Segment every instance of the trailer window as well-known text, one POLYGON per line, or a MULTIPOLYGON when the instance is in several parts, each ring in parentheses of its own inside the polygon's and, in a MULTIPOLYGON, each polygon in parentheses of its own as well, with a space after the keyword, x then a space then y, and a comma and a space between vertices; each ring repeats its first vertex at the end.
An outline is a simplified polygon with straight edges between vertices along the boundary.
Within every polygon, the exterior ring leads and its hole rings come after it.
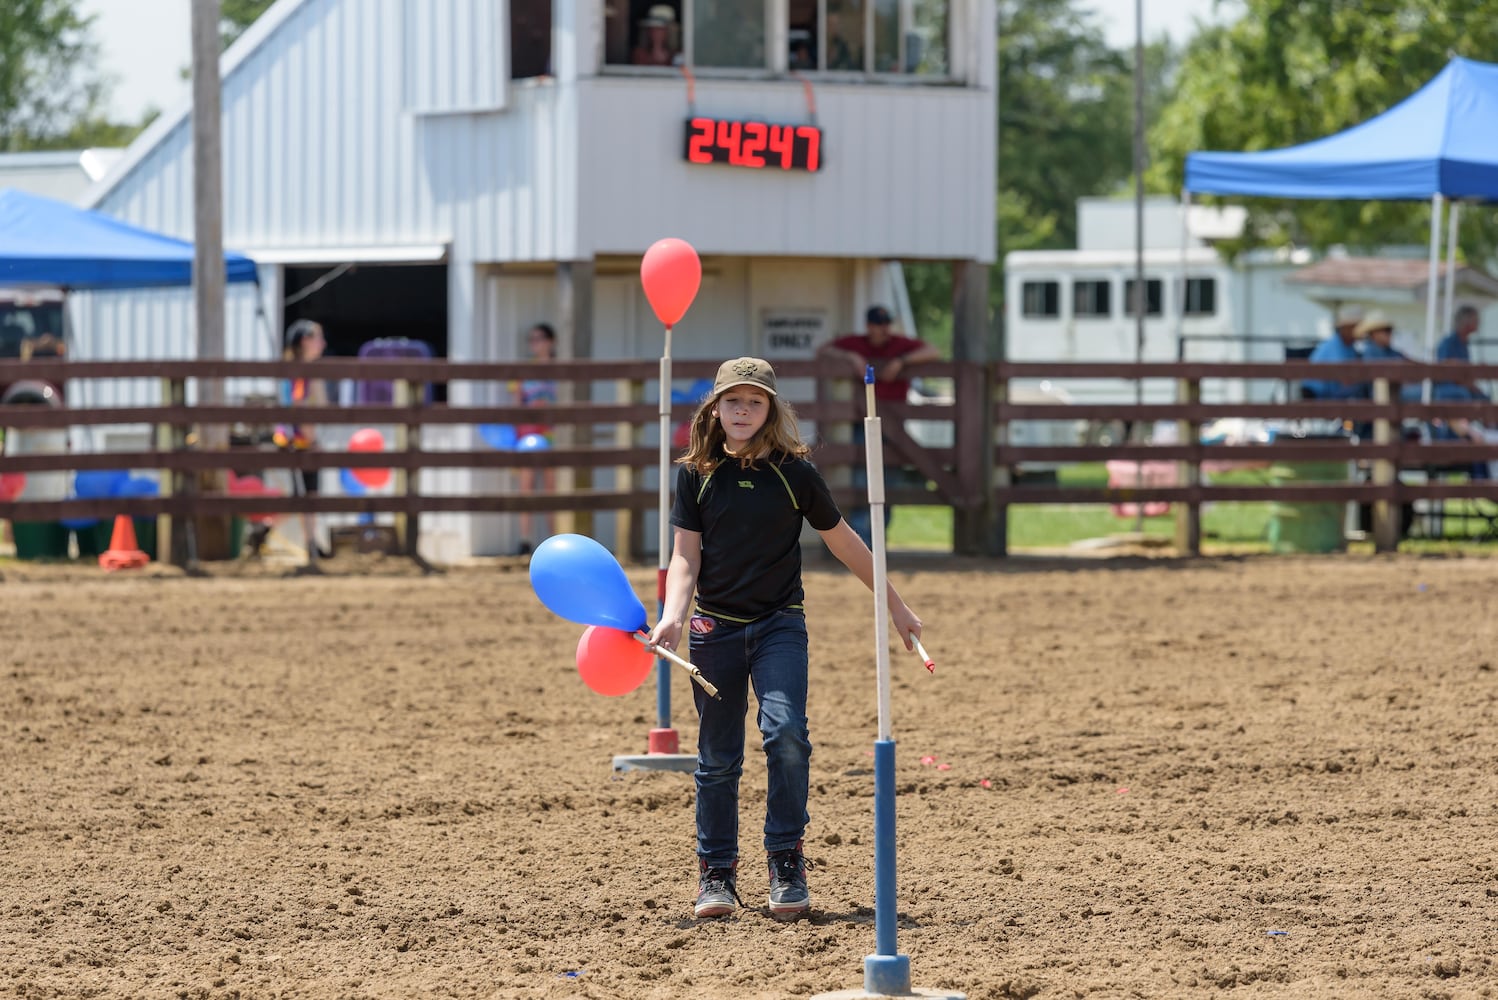
POLYGON ((1077 317, 1107 317, 1111 315, 1111 284, 1106 280, 1084 280, 1075 282, 1073 288, 1073 315, 1077 317))
POLYGON ((1022 283, 1022 316, 1032 318, 1050 318, 1059 317, 1059 281, 1034 281, 1022 283))
POLYGON ((1186 282, 1183 314, 1187 316, 1212 316, 1216 314, 1216 287, 1215 278, 1188 278, 1186 282))
MULTIPOLYGON (((1159 279, 1147 279, 1145 283, 1145 305, 1144 316, 1161 316, 1163 312, 1163 282, 1159 279)), ((1128 279, 1125 283, 1125 299, 1128 316, 1135 316, 1137 307, 1136 302, 1135 279, 1128 279)))

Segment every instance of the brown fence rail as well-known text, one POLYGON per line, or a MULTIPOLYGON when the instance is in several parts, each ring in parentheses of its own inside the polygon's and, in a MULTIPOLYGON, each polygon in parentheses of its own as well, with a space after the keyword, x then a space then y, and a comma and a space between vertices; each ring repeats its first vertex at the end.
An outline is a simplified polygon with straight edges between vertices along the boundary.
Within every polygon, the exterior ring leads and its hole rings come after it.
MULTIPOLYGON (((407 551, 415 554, 421 513, 564 512, 584 528, 593 514, 642 512, 656 507, 657 493, 637 486, 657 462, 658 450, 645 439, 658 423, 657 404, 645 396, 657 376, 657 361, 564 361, 548 363, 405 362, 324 359, 313 363, 224 361, 0 362, 0 386, 25 379, 71 386, 94 379, 156 382, 162 402, 154 405, 54 409, 42 406, 0 406, 0 425, 12 433, 85 426, 149 425, 155 447, 133 452, 8 455, 0 469, 25 473, 129 468, 161 470, 163 496, 150 498, 0 502, 0 518, 18 520, 105 517, 120 513, 171 518, 267 513, 395 513, 401 517, 407 551), (189 389, 209 379, 281 380, 296 377, 393 381, 400 404, 310 407, 191 404, 189 389), (196 447, 194 432, 213 425, 260 428, 290 422, 395 425, 394 449, 376 454, 318 450, 287 452, 248 446, 213 452, 196 447), (392 494, 271 498, 230 496, 204 489, 202 474, 227 468, 243 473, 313 468, 390 468, 397 480, 392 494), (571 481, 553 493, 422 495, 420 469, 567 469, 571 481), (548 451, 421 450, 423 426, 543 423, 559 429, 557 446, 548 451), (428 384, 506 383, 527 378, 548 378, 561 385, 563 401, 546 408, 425 403, 428 384), (589 477, 597 469, 619 470, 623 489, 594 490, 589 477), (613 446, 592 444, 593 430, 612 427, 613 446), (620 402, 594 401, 604 388, 620 402)), ((1498 379, 1498 366, 1401 364, 1211 363, 1088 364, 940 362, 916 366, 911 374, 950 381, 952 403, 881 406, 889 463, 915 468, 931 487, 892 489, 887 496, 892 505, 945 505, 955 512, 954 548, 961 553, 1006 553, 1008 508, 1014 505, 1165 501, 1179 504, 1176 541, 1182 552, 1200 552, 1200 504, 1220 500, 1353 502, 1373 505, 1378 548, 1397 546, 1397 507, 1417 499, 1498 498, 1498 483, 1484 481, 1399 482, 1400 470, 1429 470, 1498 459, 1498 447, 1478 442, 1408 440, 1398 431, 1406 421, 1479 420, 1498 427, 1498 407, 1490 402, 1400 402, 1397 386, 1429 378, 1443 383, 1498 379), (1113 421, 1134 426, 1174 420, 1180 429, 1178 444, 1010 445, 1008 427, 1017 421, 1113 421), (1138 404, 1019 403, 1010 400, 1012 381, 1073 379, 1168 380, 1174 387, 1174 402, 1138 404), (1285 442, 1236 448, 1198 444, 1201 425, 1221 417, 1346 421, 1368 431, 1356 440, 1285 442), (1266 456, 1276 461, 1346 461, 1366 471, 1366 481, 1310 485, 1209 485, 1202 482, 1201 463, 1223 459, 1250 461, 1266 456), (1023 482, 1023 464, 1108 461, 1179 463, 1178 485, 1082 489, 1023 482), (1226 386, 1252 380, 1298 381, 1315 377, 1371 384, 1372 399, 1343 401, 1203 402, 1203 383, 1226 386), (909 419, 951 424, 951 446, 923 447, 908 432, 909 419)), ((842 363, 791 361, 776 364, 782 381, 806 380, 812 388, 793 402, 802 418, 816 425, 816 460, 833 483, 847 484, 847 469, 862 461, 862 449, 849 443, 851 423, 863 417, 862 400, 842 363)), ((673 373, 681 382, 713 376, 716 360, 676 360, 673 373)), ((843 504, 862 501, 862 490, 838 484, 833 494, 843 504)), ((639 554, 641 517, 629 525, 631 548, 639 554)), ((673 405, 673 422, 689 420, 692 404, 673 405)))
MULTIPOLYGON (((125 380, 160 384, 159 405, 93 407, 0 406, 0 426, 16 432, 116 425, 150 426, 155 446, 146 451, 7 455, 0 468, 21 473, 123 469, 160 471, 161 497, 0 502, 0 519, 35 521, 132 515, 173 518, 274 513, 394 513, 401 515, 406 551, 415 554, 421 513, 443 512, 505 513, 558 512, 573 516, 584 531, 592 514, 651 511, 658 503, 657 492, 634 486, 658 464, 658 447, 645 438, 658 427, 658 403, 646 400, 646 386, 658 380, 656 361, 582 361, 539 363, 400 362, 325 360, 314 362, 0 362, 0 385, 36 379, 72 388, 88 380, 125 380), (282 380, 297 377, 394 381, 401 404, 344 406, 210 405, 188 403, 190 388, 206 379, 282 380), (389 468, 396 474, 392 494, 265 497, 230 496, 204 488, 201 474, 228 469, 242 476, 270 469, 389 468), (213 425, 237 428, 253 439, 278 423, 397 426, 395 449, 372 454, 322 450, 288 451, 252 445, 212 451, 195 447, 196 433, 213 425), (567 469, 572 480, 553 492, 425 496, 419 489, 421 469, 567 469), (545 451, 422 450, 422 427, 541 423, 558 429, 556 446, 545 451), (454 405, 425 402, 428 384, 507 383, 541 377, 559 383, 564 401, 542 408, 511 405, 454 405), (589 476, 600 469, 619 470, 624 489, 594 490, 589 476), (613 446, 592 443, 597 428, 612 430, 613 446), (627 402, 594 402, 604 391, 627 402)), ((817 462, 830 474, 863 460, 844 429, 862 415, 862 396, 851 391, 846 365, 801 360, 776 365, 782 381, 807 378, 814 387, 805 397, 792 399, 802 420, 816 424, 817 462)), ((893 458, 916 467, 938 488, 892 490, 891 501, 912 504, 964 503, 984 492, 977 466, 957 471, 956 448, 920 448, 905 431, 899 416, 950 421, 956 406, 891 406, 885 412, 893 458)), ((674 375, 684 381, 713 376, 717 361, 677 360, 674 375)), ((983 394, 980 386, 969 392, 970 425, 981 424, 983 394)), ((861 500, 861 492, 843 484, 832 491, 844 505, 861 500)), ((689 421, 696 405, 678 403, 671 408, 673 422, 689 421)), ((631 549, 640 549, 643 519, 628 522, 631 549)), ((953 365, 934 365, 930 370, 963 381, 953 365)), ((979 455, 983 445, 972 441, 967 453, 979 455)))

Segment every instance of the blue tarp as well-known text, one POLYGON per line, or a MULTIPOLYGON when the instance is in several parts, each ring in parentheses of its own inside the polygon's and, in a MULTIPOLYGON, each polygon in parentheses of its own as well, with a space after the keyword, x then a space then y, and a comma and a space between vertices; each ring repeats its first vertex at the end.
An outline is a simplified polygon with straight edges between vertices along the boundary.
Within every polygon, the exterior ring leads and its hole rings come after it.
POLYGON ((1194 152, 1187 156, 1184 188, 1191 193, 1303 199, 1428 200, 1438 193, 1450 199, 1498 200, 1498 98, 1498 64, 1455 58, 1425 86, 1382 114, 1342 132, 1298 146, 1258 152, 1194 152))
MULTIPOLYGON (((194 244, 132 226, 107 215, 12 189, 0 190, 0 286, 52 287, 70 289, 116 289, 191 285, 194 244)), ((240 254, 225 253, 227 281, 232 282, 256 281, 256 263, 240 254)))

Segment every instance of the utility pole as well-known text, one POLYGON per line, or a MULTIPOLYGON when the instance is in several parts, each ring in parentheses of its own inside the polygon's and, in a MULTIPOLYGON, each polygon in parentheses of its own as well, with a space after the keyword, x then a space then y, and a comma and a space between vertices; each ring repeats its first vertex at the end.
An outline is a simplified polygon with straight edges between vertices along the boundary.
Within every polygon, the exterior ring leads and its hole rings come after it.
MULTIPOLYGON (((1143 33, 1143 0, 1135 0, 1134 94, 1133 164, 1135 187, 1135 275, 1133 304, 1136 326, 1136 364, 1144 362, 1146 295, 1144 256, 1144 187, 1143 174, 1145 167, 1144 124, 1144 56, 1143 33)), ((1144 501, 1136 501, 1136 532, 1143 534, 1144 501)), ((1144 399, 1143 378, 1136 378, 1136 404, 1142 406, 1144 399)), ((1136 484, 1143 488, 1143 461, 1136 464, 1136 484)))
MULTIPOLYGON (((221 94, 219 70, 220 42, 220 0, 191 0, 191 64, 194 220, 194 258, 193 281, 198 361, 225 359, 225 273, 222 220, 221 94)), ((199 558, 226 558, 230 556, 228 519, 220 525, 198 517, 196 537, 199 558)), ((227 451, 229 429, 222 423, 199 426, 199 448, 208 451, 227 451)), ((226 402, 222 379, 199 379, 198 400, 201 405, 216 406, 226 402)), ((201 478, 200 485, 215 489, 223 486, 221 471, 201 478)))

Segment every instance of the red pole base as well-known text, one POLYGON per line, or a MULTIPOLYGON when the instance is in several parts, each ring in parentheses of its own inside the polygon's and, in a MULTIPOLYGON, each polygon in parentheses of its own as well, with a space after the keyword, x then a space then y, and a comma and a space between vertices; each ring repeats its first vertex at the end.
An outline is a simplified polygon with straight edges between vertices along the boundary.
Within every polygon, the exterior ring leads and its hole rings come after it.
POLYGON ((679 739, 677 731, 673 728, 653 728, 649 730, 648 741, 648 754, 677 754, 679 750, 679 739))

